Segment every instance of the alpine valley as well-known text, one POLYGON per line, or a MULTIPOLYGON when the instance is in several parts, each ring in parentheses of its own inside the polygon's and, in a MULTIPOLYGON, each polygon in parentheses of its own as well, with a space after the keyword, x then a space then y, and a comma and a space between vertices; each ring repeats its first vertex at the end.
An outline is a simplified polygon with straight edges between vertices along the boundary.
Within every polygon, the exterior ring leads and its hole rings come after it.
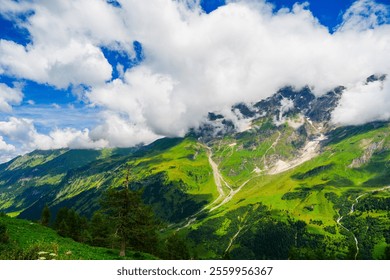
MULTIPOLYGON (((48 205, 54 217, 60 208, 67 207, 88 218, 98 209, 101 194, 109 188, 117 188, 127 182, 132 190, 142 189, 142 200, 150 206, 163 225, 158 235, 162 236, 175 233, 187 242, 192 259, 390 259, 390 122, 377 122, 356 126, 335 126, 331 121, 332 111, 336 108, 345 88, 341 86, 319 97, 315 96, 308 87, 297 90, 291 87, 282 88, 272 96, 256 103, 242 103, 233 105, 231 112, 241 125, 219 112, 210 112, 207 119, 201 126, 191 129, 184 138, 162 138, 146 146, 97 150, 37 150, 0 165, 0 211, 10 216, 34 221, 39 220, 44 206, 48 205)), ((370 76, 366 83, 384 80, 386 76, 370 76)))

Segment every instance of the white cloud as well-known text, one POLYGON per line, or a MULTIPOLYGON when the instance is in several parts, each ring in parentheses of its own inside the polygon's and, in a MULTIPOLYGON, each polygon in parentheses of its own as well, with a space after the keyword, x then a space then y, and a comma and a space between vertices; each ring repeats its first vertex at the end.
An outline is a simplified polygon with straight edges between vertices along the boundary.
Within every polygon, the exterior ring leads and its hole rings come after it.
POLYGON ((12 117, 7 121, 1 121, 0 124, 0 133, 1 133, 7 136, 12 140, 19 141, 23 143, 28 143, 33 134, 36 133, 35 127, 34 126, 32 120, 26 119, 21 119, 13 117, 12 117))
POLYGON ((108 45, 112 48, 120 48, 132 52, 132 42, 129 38, 118 9, 100 0, 51 0, 24 2, 16 2, 0 0, 0 12, 10 18, 18 22, 20 27, 26 28, 30 34, 31 44, 24 46, 5 40, 0 40, 0 71, 19 77, 33 80, 42 83, 48 83, 59 88, 66 88, 70 85, 86 84, 91 85, 103 83, 111 78, 112 67, 105 58, 100 48, 103 45, 108 45), (17 19, 19 13, 25 13, 29 11, 34 11, 25 23, 17 19))
POLYGON ((90 133, 88 129, 81 130, 83 131, 70 128, 60 129, 56 128, 47 134, 38 133, 32 119, 10 117, 8 121, 4 121, 0 122, 0 133, 6 136, 14 142, 20 144, 20 152, 30 151, 36 149, 40 149, 45 150, 49 149, 70 148, 102 148, 108 146, 108 142, 103 139, 92 140, 90 137, 90 133))
MULTIPOLYGON (((281 87, 291 85, 299 88, 309 84, 318 96, 339 85, 350 87, 333 120, 348 124, 348 118, 341 115, 364 109, 368 111, 362 121, 386 118, 388 109, 382 106, 379 114, 374 114, 376 104, 364 107, 368 89, 378 85, 355 86, 373 73, 390 74, 390 24, 385 24, 388 19, 387 7, 370 0, 360 0, 354 3, 344 16, 343 22, 334 33, 330 33, 310 12, 307 4, 295 4, 292 10, 284 9, 274 12, 271 5, 261 1, 250 0, 232 1, 209 14, 202 13, 198 1, 192 0, 175 1, 169 0, 155 0, 152 5, 142 0, 120 0, 121 9, 99 0, 52 0, 21 2, 0 1, 0 11, 11 18, 22 11, 33 10, 33 14, 25 23, 18 23, 30 32, 31 44, 24 46, 5 40, 0 40, 0 72, 64 88, 70 85, 87 84, 91 87, 85 98, 104 112, 102 124, 88 130, 61 129, 44 135, 37 132, 32 121, 21 119, 0 123, 0 130, 14 127, 15 132, 25 129, 29 136, 22 141, 30 141, 30 147, 91 146, 125 146, 150 141, 162 136, 184 135, 188 128, 198 125, 209 111, 227 111, 234 102, 258 101, 271 95, 281 87), (120 78, 110 82, 112 68, 100 50, 104 46, 133 55, 132 44, 134 40, 141 42, 146 59, 140 65, 125 71, 122 66, 117 65, 120 78)), ((388 93, 386 83, 383 90, 372 88, 386 105, 388 93)))
POLYGON ((7 144, 4 140, 2 136, 0 136, 0 151, 4 152, 4 151, 8 152, 16 150, 15 149, 15 147, 13 145, 7 144))
POLYGON ((23 94, 19 85, 14 86, 13 88, 6 85, 7 84, 0 83, 0 112, 11 112, 12 110, 12 105, 19 105, 23 98, 23 94))
MULTIPOLYGON (((347 28, 347 22, 353 22, 354 14, 345 17, 346 22, 343 28, 332 34, 313 17, 306 5, 295 5, 291 11, 286 8, 274 14, 270 6, 260 1, 233 1, 207 15, 196 9, 182 13, 177 2, 166 0, 157 1, 154 6, 145 6, 142 1, 131 0, 123 2, 123 13, 127 15, 126 21, 136 39, 143 44, 146 59, 142 66, 126 71, 123 80, 117 80, 102 86, 93 88, 88 96, 91 101, 106 108, 127 114, 137 126, 150 128, 155 134, 168 135, 183 135, 189 127, 196 126, 209 111, 224 110, 234 103, 244 101, 257 101, 269 96, 285 85, 292 85, 298 88, 309 84, 318 96, 339 85, 351 86, 374 73, 390 73, 390 25, 375 26, 369 16, 366 20, 371 23, 357 28, 347 28)), ((359 22, 363 24, 365 18, 359 18, 359 22)), ((363 1, 370 4, 375 5, 373 1, 363 1)))
POLYGON ((77 85, 81 84, 92 85, 102 83, 110 79, 112 69, 99 48, 89 43, 75 41, 71 40, 63 45, 59 46, 51 45, 34 45, 26 47, 22 46, 10 41, 0 40, 0 67, 6 70, 9 75, 13 75, 17 77, 30 79, 42 83, 48 83, 59 88, 66 88, 70 85, 77 85))
POLYGON ((117 113, 111 112, 104 112, 106 121, 102 124, 93 129, 90 134, 91 139, 104 139, 112 147, 127 147, 136 145, 140 143, 148 144, 161 136, 155 134, 151 130, 144 126, 137 125, 131 122, 126 118, 117 115, 117 113))
POLYGON ((381 25, 381 24, 388 23, 389 7, 385 5, 377 3, 371 0, 360 0, 353 3, 349 9, 344 13, 343 18, 343 22, 338 28, 339 31, 352 30, 356 30, 360 31, 375 28, 381 25))
MULTIPOLYGON (((98 139, 95 141, 90 139, 90 133, 88 129, 84 129, 83 131, 79 131, 71 128, 64 129, 56 129, 49 134, 49 138, 46 138, 46 145, 43 146, 37 141, 36 146, 40 145, 42 149, 55 149, 68 147, 70 148, 81 149, 85 148, 89 149, 93 148, 96 149, 103 148, 108 146, 108 142, 103 139, 98 139)), ((37 140, 39 140, 38 136, 37 140)))
POLYGON ((360 83, 344 91, 341 99, 339 105, 334 112, 332 121, 337 124, 342 125, 358 125, 375 120, 386 120, 390 119, 390 80, 386 79, 385 81, 377 81, 366 84, 360 83))
POLYGON ((0 163, 2 163, 10 160, 16 156, 17 155, 16 151, 16 147, 12 145, 5 142, 2 136, 0 136, 0 163))

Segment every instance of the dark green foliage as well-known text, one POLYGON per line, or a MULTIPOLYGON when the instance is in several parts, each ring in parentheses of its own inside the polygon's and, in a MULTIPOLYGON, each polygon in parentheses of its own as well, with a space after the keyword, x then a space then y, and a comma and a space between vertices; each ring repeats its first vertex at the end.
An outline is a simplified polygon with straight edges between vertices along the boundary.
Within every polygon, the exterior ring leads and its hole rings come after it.
POLYGON ((154 214, 150 207, 146 206, 141 199, 141 191, 130 191, 127 186, 121 189, 109 189, 104 195, 101 201, 102 210, 107 216, 113 227, 121 249, 120 255, 124 257, 127 246, 133 249, 146 252, 154 252, 158 242, 156 230, 157 228, 155 221, 154 214))
POLYGON ((338 175, 334 175, 331 180, 327 182, 327 185, 331 186, 340 187, 350 187, 355 185, 354 182, 344 177, 338 175))
POLYGON ((388 245, 387 247, 386 245, 385 254, 385 258, 386 260, 390 260, 390 245, 388 245))
POLYGON ((329 164, 327 165, 319 166, 312 169, 304 173, 300 173, 294 174, 294 175, 290 177, 297 180, 301 180, 318 175, 319 174, 324 171, 330 170, 333 166, 333 164, 329 164))
POLYGON ((54 223, 54 227, 58 233, 62 236, 71 238, 79 242, 87 242, 90 237, 88 230, 88 220, 84 217, 81 216, 76 212, 72 209, 64 207, 58 210, 58 212, 54 223))
POLYGON ((164 259, 171 260, 187 260, 191 258, 188 246, 185 240, 182 238, 176 233, 175 233, 170 236, 169 236, 165 242, 165 248, 163 256, 164 259))
POLYGON ((376 197, 370 196, 363 199, 356 207, 357 210, 363 211, 382 210, 386 211, 390 210, 390 197, 376 197))
MULTIPOLYGON (((339 241, 335 242, 330 238, 320 234, 309 233, 307 224, 301 220, 296 220, 288 216, 287 221, 281 221, 275 216, 278 212, 274 210, 270 211, 266 206, 259 204, 242 207, 228 213, 223 218, 210 219, 195 230, 190 231, 187 237, 195 244, 201 246, 202 250, 213 251, 216 254, 211 258, 238 259, 344 259, 346 256, 344 252, 338 255, 341 245, 344 249, 347 245, 339 241), (232 222, 225 228, 226 234, 221 232, 221 228, 224 220, 228 219, 232 222), (234 235, 236 237, 230 248, 226 248, 234 235), (211 242, 205 241, 204 236, 208 236, 210 240, 218 240, 218 242, 211 242), (219 232, 217 237, 216 233, 217 229, 219 232)), ((311 223, 317 226, 323 226, 323 222, 318 220, 312 220, 311 223)), ((287 213, 278 213, 286 218, 287 213)), ((335 230, 334 226, 331 230, 335 230)))
POLYGON ((281 199, 284 200, 289 200, 300 199, 302 200, 306 198, 310 193, 307 191, 301 191, 299 192, 288 192, 283 195, 281 199))
MULTIPOLYGON (((387 221, 369 216, 362 216, 354 213, 354 215, 348 216, 343 220, 343 224, 348 228, 352 230, 356 237, 359 242, 359 253, 357 257, 359 259, 373 259, 373 252, 376 244, 380 243, 385 237, 385 240, 389 229, 385 224, 389 222, 387 221)), ((351 251, 354 259, 354 255, 356 252, 356 247, 354 248, 352 247, 351 251)), ((353 242, 353 240, 350 241, 353 242)))
MULTIPOLYGON (((263 224, 260 224, 254 234, 252 244, 250 243, 254 253, 257 259, 288 259, 290 249, 294 243, 294 238, 295 232, 287 225, 283 223, 279 222, 267 222, 263 224)), ((243 243, 246 244, 245 240, 243 243)))
POLYGON ((110 227, 110 223, 107 219, 107 216, 103 215, 100 211, 96 211, 92 217, 89 230, 91 235, 91 242, 90 240, 91 245, 95 246, 104 247, 109 247, 111 243, 110 236, 112 230, 110 227))
POLYGON ((49 207, 46 204, 43 210, 42 209, 41 220, 41 224, 45 226, 48 226, 50 222, 51 215, 49 207))
POLYGON ((210 199, 208 195, 191 195, 186 192, 187 187, 185 183, 181 181, 169 181, 165 173, 157 173, 157 174, 150 176, 143 180, 132 184, 132 189, 138 190, 142 190, 142 198, 145 203, 151 206, 159 219, 171 222, 179 222, 188 217, 198 212, 210 199))
POLYGON ((342 141, 355 135, 361 134, 386 126, 386 122, 376 121, 378 122, 374 122, 359 126, 350 126, 340 127, 333 130, 326 135, 329 140, 325 141, 327 145, 336 144, 342 141))
POLYGON ((6 225, 4 223, 0 222, 0 244, 8 243, 9 241, 9 237, 6 225))
POLYGON ((334 226, 327 226, 323 228, 325 229, 324 230, 332 234, 336 234, 336 227, 334 226))
POLYGON ((175 146, 182 142, 185 138, 163 138, 157 140, 149 145, 141 147, 140 149, 135 152, 134 151, 134 156, 137 157, 141 157, 146 155, 149 154, 160 152, 166 150, 175 146))
POLYGON ((389 165, 390 151, 388 150, 386 151, 382 151, 378 153, 375 153, 368 164, 361 168, 362 171, 367 171, 376 175, 374 177, 364 182, 364 186, 371 187, 383 186, 390 185, 390 170, 389 165))

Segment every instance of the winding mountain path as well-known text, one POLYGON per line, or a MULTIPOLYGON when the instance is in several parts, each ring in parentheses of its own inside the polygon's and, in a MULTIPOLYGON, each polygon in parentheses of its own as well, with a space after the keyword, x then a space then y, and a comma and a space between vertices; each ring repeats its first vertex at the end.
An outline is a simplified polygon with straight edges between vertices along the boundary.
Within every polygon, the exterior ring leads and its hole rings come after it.
POLYGON ((212 158, 212 151, 210 147, 206 146, 205 147, 207 150, 208 160, 211 167, 213 171, 213 175, 216 186, 219 193, 219 197, 213 202, 210 204, 214 204, 217 200, 223 199, 227 196, 225 193, 222 183, 226 186, 229 191, 231 192, 233 191, 231 187, 229 185, 224 179, 217 165, 212 158))
POLYGON ((202 144, 202 146, 206 149, 209 163, 213 171, 213 175, 215 184, 217 188, 219 195, 214 201, 208 204, 199 211, 186 219, 185 221, 185 225, 176 230, 180 230, 189 226, 193 224, 197 220, 197 216, 202 213, 208 209, 209 212, 212 212, 219 208, 231 200, 247 183, 259 175, 254 176, 247 180, 236 189, 234 190, 226 181, 220 171, 217 163, 213 160, 212 155, 213 157, 212 149, 206 145, 202 144))

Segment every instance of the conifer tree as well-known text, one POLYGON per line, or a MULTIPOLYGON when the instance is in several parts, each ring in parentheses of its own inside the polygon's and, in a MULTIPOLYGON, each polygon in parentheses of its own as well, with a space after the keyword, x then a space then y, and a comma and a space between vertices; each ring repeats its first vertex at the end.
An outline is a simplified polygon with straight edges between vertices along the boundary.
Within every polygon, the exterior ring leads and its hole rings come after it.
POLYGON ((58 210, 55 221, 54 222, 54 227, 58 233, 62 236, 69 236, 69 227, 67 223, 68 211, 70 210, 66 207, 63 207, 58 210))
POLYGON ((178 260, 182 259, 183 260, 187 260, 191 258, 190 256, 189 249, 185 241, 175 233, 173 234, 167 238, 166 243, 166 252, 164 257, 165 259, 174 260, 178 260))
POLYGON ((156 223, 151 208, 145 205, 142 200, 140 191, 130 191, 128 184, 129 180, 127 176, 123 187, 115 189, 111 188, 104 195, 101 201, 102 210, 108 217, 115 231, 115 235, 120 243, 120 256, 126 256, 126 247, 131 247, 132 249, 147 252, 154 252, 157 242, 156 223))
POLYGON ((47 204, 46 204, 43 209, 41 216, 41 224, 44 226, 48 226, 50 222, 51 215, 50 210, 47 204))
POLYGON ((106 216, 102 214, 102 213, 98 211, 93 214, 90 224, 91 244, 91 245, 95 246, 104 247, 108 247, 110 243, 110 231, 109 222, 106 217, 106 216))

